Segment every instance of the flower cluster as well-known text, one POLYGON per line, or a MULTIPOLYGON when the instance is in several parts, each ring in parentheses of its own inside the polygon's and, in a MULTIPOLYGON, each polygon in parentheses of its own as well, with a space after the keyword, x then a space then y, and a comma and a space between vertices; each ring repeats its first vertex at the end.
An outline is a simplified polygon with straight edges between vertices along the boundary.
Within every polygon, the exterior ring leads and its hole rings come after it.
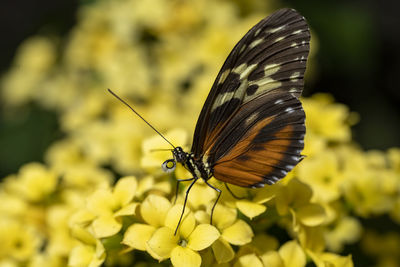
MULTIPOLYGON (((217 196, 215 191, 199 180, 191 189, 181 224, 177 229, 188 184, 183 183, 175 197, 176 179, 190 178, 189 174, 181 165, 171 174, 162 173, 160 166, 171 154, 169 145, 106 91, 107 86, 132 103, 137 110, 172 142, 188 150, 196 119, 218 70, 232 47, 250 27, 272 10, 267 1, 218 1, 123 0, 119 1, 96 1, 81 8, 78 22, 65 41, 42 36, 32 37, 20 47, 13 66, 2 79, 2 103, 13 113, 21 106, 33 101, 44 108, 56 112, 65 137, 48 147, 43 163, 30 163, 21 167, 19 172, 4 178, 0 186, 0 266, 142 266, 160 263, 178 266, 243 266, 302 267, 312 262, 317 266, 353 266, 353 258, 343 250, 347 245, 359 243, 361 248, 383 266, 394 266, 400 260, 396 250, 400 241, 399 234, 378 235, 364 222, 379 215, 390 217, 393 223, 400 224, 400 149, 394 148, 385 151, 364 151, 352 141, 350 126, 356 122, 357 116, 325 94, 302 99, 306 114, 305 159, 279 183, 260 189, 248 189, 230 186, 237 199, 225 189, 213 213, 213 224, 210 223, 211 210, 217 196)), ((210 184, 223 189, 223 185, 212 177, 210 184)), ((311 51, 310 66, 315 65, 311 51)), ((313 38, 312 49, 317 46, 313 38)))

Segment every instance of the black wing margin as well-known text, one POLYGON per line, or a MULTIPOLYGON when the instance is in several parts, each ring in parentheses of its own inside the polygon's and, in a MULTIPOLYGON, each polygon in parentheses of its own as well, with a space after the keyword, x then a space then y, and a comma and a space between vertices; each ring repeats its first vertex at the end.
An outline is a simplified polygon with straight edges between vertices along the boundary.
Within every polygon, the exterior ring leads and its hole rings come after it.
POLYGON ((207 149, 215 143, 220 133, 242 105, 266 94, 282 92, 289 93, 296 97, 300 97, 304 84, 303 79, 309 50, 310 32, 305 18, 293 9, 281 9, 261 21, 252 28, 246 34, 236 45, 229 55, 222 67, 213 85, 199 116, 194 135, 192 150, 196 158, 201 158, 207 149))

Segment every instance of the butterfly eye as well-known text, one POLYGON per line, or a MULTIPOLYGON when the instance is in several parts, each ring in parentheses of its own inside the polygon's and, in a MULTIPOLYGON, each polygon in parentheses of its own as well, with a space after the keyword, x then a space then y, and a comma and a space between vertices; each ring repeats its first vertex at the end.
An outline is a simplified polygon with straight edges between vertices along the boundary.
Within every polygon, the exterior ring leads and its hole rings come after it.
POLYGON ((174 159, 168 159, 170 160, 166 160, 162 165, 162 168, 164 172, 169 173, 175 170, 176 166, 176 163, 174 159))

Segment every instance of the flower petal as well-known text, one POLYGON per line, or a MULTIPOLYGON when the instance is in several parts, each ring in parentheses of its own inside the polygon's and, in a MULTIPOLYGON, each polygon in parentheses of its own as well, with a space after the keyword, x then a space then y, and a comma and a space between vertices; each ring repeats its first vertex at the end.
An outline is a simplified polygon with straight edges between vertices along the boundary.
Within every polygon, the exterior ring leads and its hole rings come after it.
POLYGON ((129 203, 133 198, 135 194, 137 186, 137 181, 135 177, 133 176, 130 176, 122 178, 116 183, 114 190, 113 191, 113 195, 117 202, 122 206, 123 206, 129 203))
POLYGON ((197 251, 204 249, 210 246, 213 242, 219 238, 220 234, 218 230, 213 226, 208 224, 199 224, 193 231, 190 235, 188 239, 188 242, 187 247, 197 251))
POLYGON ((251 219, 259 215, 265 211, 266 210, 266 206, 246 200, 241 200, 236 202, 237 208, 245 215, 249 218, 251 219))
POLYGON ((279 246, 279 242, 275 237, 267 235, 262 233, 258 233, 253 239, 251 243, 252 246, 254 246, 254 252, 258 255, 262 255, 269 251, 275 251, 277 250, 279 246))
POLYGON ((189 196, 188 201, 190 204, 190 208, 191 206, 194 210, 199 209, 200 206, 204 206, 208 204, 208 203, 215 202, 213 200, 216 196, 216 191, 211 188, 204 183, 200 184, 202 183, 199 181, 192 187, 190 193, 190 198, 189 196))
POLYGON ((308 204, 297 209, 296 214, 298 220, 303 224, 307 226, 313 227, 322 224, 326 218, 326 214, 323 207, 317 204, 308 204))
POLYGON ((285 267, 284 263, 281 257, 278 252, 274 251, 268 251, 268 252, 262 255, 261 258, 264 265, 264 266, 273 267, 285 267))
POLYGON ((127 230, 124 235, 123 239, 121 243, 136 249, 141 250, 146 250, 146 242, 149 241, 153 234, 156 229, 156 228, 150 225, 142 224, 132 224, 127 230))
MULTIPOLYGON (((219 204, 215 206, 215 207, 213 215, 213 224, 215 224, 218 229, 224 229, 232 225, 235 221, 237 217, 237 209, 228 207, 224 205, 220 204, 219 204)), ((208 215, 208 217, 208 223, 210 219, 208 215)))
MULTIPOLYGON (((195 223, 195 218, 192 212, 191 213, 187 206, 185 212, 182 218, 181 224, 179 226, 178 233, 186 239, 188 239, 189 235, 191 234, 195 227, 196 221, 195 223)), ((169 210, 165 220, 165 225, 174 231, 178 225, 179 219, 181 215, 183 209, 183 205, 179 204, 177 204, 174 206, 169 210)))
POLYGON ((163 226, 165 221, 165 218, 171 206, 170 202, 165 198, 157 195, 151 194, 144 200, 140 208, 140 211, 142 216, 145 221, 146 222, 151 225, 157 227, 163 226))
POLYGON ((283 244, 279 250, 279 253, 284 262, 284 266, 287 267, 301 267, 306 265, 306 256, 303 250, 300 246, 296 241, 290 241, 283 244))
POLYGON ((97 215, 113 214, 112 213, 113 211, 116 206, 116 204, 112 194, 109 190, 105 189, 99 189, 87 198, 87 208, 93 213, 97 215))
POLYGON ((200 255, 196 252, 186 247, 182 247, 178 246, 172 250, 171 257, 171 261, 174 267, 199 267, 201 264, 201 259, 200 255))
POLYGON ((71 267, 78 266, 88 266, 94 255, 94 247, 83 245, 78 245, 72 249, 69 255, 68 264, 68 266, 73 266, 71 267))
MULTIPOLYGON (((210 222, 210 214, 203 210, 197 210, 194 214, 196 221, 201 224, 205 223, 206 224, 210 222)), ((215 223, 215 221, 213 218, 213 223, 215 223)), ((217 227, 218 229, 218 226, 217 227)))
POLYGON ((301 226, 298 232, 298 240, 299 240, 302 247, 308 250, 311 250, 315 252, 322 252, 325 248, 325 231, 323 227, 321 226, 313 227, 301 226))
POLYGON ((174 231, 167 227, 161 227, 155 231, 149 241, 147 242, 148 246, 151 250, 151 252, 155 253, 158 257, 158 259, 162 260, 170 257, 172 251, 177 245, 179 239, 178 235, 174 236, 174 231))
POLYGON ((107 216, 106 215, 100 217, 93 221, 92 226, 95 237, 100 238, 108 237, 114 235, 120 231, 122 227, 122 226, 121 222, 119 222, 112 216, 111 215, 107 216))
POLYGON ((238 260, 238 262, 233 266, 238 267, 245 267, 249 266, 254 267, 263 267, 263 265, 260 259, 254 254, 246 254, 248 255, 241 256, 238 260))
POLYGON ((222 237, 227 241, 232 244, 237 245, 243 245, 248 243, 251 242, 252 238, 254 235, 252 230, 248 224, 242 220, 239 220, 231 226, 223 230, 222 237))
POLYGON ((351 255, 345 256, 338 255, 333 253, 319 253, 321 254, 316 253, 314 254, 310 252, 309 254, 317 266, 318 267, 332 266, 333 267, 352 267, 354 266, 351 255))
POLYGON ((281 186, 277 184, 275 184, 270 186, 258 189, 256 195, 252 201, 260 204, 267 202, 275 197, 279 186, 281 186))
POLYGON ((135 215, 136 213, 136 209, 139 205, 139 203, 130 203, 122 208, 116 212, 114 213, 114 217, 124 216, 135 215))
POLYGON ((212 244, 212 248, 215 258, 219 264, 224 263, 226 263, 230 261, 234 258, 235 253, 232 248, 228 242, 221 238, 219 238, 212 244))

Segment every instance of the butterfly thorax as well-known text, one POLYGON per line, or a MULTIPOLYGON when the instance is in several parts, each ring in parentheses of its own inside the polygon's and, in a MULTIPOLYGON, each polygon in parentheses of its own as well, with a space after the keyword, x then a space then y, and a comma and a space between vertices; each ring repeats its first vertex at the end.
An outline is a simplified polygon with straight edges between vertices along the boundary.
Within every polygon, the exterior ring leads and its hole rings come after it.
POLYGON ((201 178, 205 180, 207 180, 211 178, 212 174, 212 170, 208 166, 208 165, 204 160, 200 159, 195 159, 194 154, 185 152, 181 147, 176 147, 173 151, 173 155, 175 160, 180 163, 192 174, 194 178, 201 178))

